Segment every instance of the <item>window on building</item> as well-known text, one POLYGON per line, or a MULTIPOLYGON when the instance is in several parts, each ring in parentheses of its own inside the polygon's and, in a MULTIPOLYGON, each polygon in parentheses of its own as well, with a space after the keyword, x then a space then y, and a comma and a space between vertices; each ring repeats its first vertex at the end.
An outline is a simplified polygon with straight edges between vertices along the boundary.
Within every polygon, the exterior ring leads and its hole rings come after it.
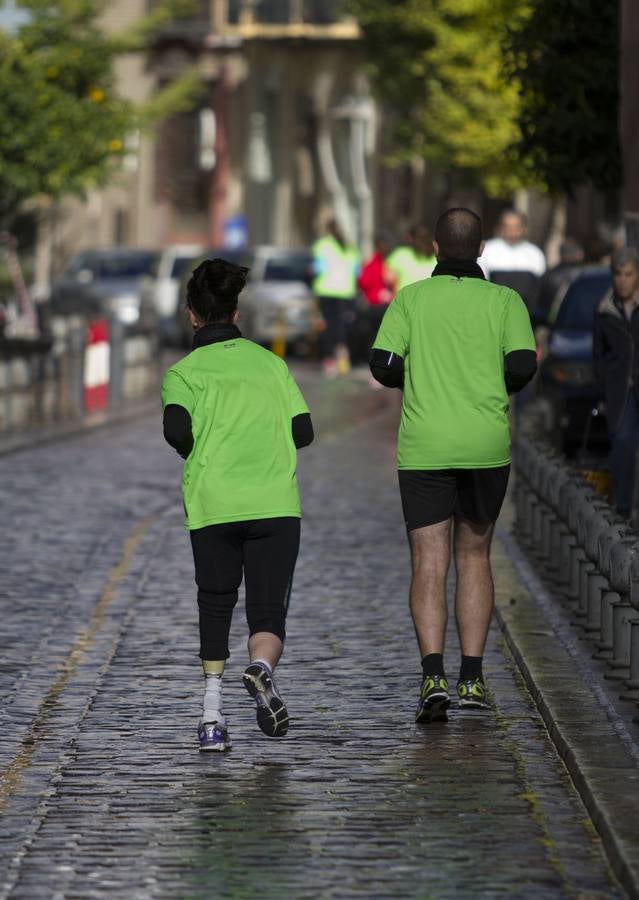
POLYGON ((302 0, 302 12, 304 22, 314 24, 329 24, 338 20, 340 17, 338 13, 339 0, 302 0))
POLYGON ((261 23, 276 24, 288 24, 291 20, 291 4, 290 0, 259 0, 256 6, 255 14, 256 20, 261 23))
POLYGON ((302 21, 309 24, 331 24, 340 18, 339 9, 343 4, 343 0, 228 0, 228 24, 238 24, 242 18, 242 13, 250 13, 254 22, 265 24, 286 24, 302 21))
POLYGON ((239 23, 240 17, 240 13, 243 5, 242 0, 228 0, 228 20, 229 24, 235 25, 239 23))
POLYGON ((122 246, 127 244, 129 240, 129 214, 127 210, 123 208, 117 208, 114 214, 113 231, 113 243, 117 246, 122 246))

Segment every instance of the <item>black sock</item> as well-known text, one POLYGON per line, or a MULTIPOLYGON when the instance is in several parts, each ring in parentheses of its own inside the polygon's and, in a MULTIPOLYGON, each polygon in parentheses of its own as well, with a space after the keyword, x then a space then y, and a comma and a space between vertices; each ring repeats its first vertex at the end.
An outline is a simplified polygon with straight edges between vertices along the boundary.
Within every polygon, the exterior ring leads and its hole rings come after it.
POLYGON ((422 666, 423 676, 425 677, 433 675, 444 675, 443 654, 437 653, 432 653, 422 657, 422 666))
POLYGON ((478 678, 483 680, 482 665, 483 657, 475 657, 462 655, 459 678, 460 681, 465 681, 478 678))

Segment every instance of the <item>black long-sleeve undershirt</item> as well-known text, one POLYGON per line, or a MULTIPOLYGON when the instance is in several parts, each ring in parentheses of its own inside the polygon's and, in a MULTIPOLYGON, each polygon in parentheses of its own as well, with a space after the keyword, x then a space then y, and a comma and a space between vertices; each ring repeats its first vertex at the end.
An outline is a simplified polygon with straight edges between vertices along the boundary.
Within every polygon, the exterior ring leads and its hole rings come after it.
MULTIPOLYGON (((185 408, 176 404, 169 404, 165 407, 163 419, 163 427, 164 437, 168 444, 174 448, 185 460, 193 448, 194 441, 192 431, 192 423, 191 416, 185 408)), ((313 442, 314 434, 310 413, 302 413, 292 418, 291 423, 292 437, 297 449, 307 446, 313 442)))
MULTIPOLYGON (((504 356, 504 377, 507 393, 512 394, 519 392, 535 375, 537 368, 536 352, 532 350, 525 349, 512 351, 504 356)), ((373 376, 382 385, 393 388, 402 388, 404 380, 404 361, 402 357, 390 351, 379 349, 372 349, 370 357, 370 369, 373 376)))
POLYGON ((389 351, 377 349, 372 349, 370 356, 370 367, 372 375, 378 382, 387 387, 396 388, 403 388, 404 376, 404 361, 402 357, 389 351))
POLYGON ((194 441, 192 431, 192 423, 190 413, 183 407, 176 404, 169 404, 164 408, 163 425, 164 439, 186 460, 193 447, 194 441))
POLYGON ((537 370, 537 359, 535 351, 526 349, 512 351, 504 356, 504 376, 508 395, 520 392, 531 380, 534 376, 537 370))

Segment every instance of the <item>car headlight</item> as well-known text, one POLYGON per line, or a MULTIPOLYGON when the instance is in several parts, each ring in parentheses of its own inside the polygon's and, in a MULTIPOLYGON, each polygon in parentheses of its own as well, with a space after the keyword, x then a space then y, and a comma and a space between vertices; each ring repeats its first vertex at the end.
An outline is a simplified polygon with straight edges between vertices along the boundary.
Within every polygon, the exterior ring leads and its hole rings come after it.
POLYGON ((128 325, 134 324, 139 321, 140 315, 140 300, 134 295, 122 295, 111 299, 110 306, 114 314, 123 324, 128 325))

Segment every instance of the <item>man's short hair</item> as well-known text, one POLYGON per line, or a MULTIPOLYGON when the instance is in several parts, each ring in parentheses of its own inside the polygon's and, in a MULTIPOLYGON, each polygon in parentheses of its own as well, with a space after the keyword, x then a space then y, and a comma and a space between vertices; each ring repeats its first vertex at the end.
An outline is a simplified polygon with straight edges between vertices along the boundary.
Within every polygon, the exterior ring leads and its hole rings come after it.
POLYGON ((499 215, 498 225, 502 225, 505 219, 513 216, 519 219, 521 224, 525 229, 528 225, 528 219, 525 213, 513 207, 508 206, 502 209, 499 215))
POLYGON ((439 255, 441 259, 455 260, 470 259, 475 260, 479 256, 482 237, 482 226, 481 219, 473 212, 466 208, 452 208, 445 211, 438 219, 435 230, 435 239, 439 248, 439 255))
POLYGON ((628 264, 633 265, 635 269, 639 272, 639 249, 632 247, 623 247, 613 252, 611 260, 611 268, 613 272, 618 269, 628 264))

